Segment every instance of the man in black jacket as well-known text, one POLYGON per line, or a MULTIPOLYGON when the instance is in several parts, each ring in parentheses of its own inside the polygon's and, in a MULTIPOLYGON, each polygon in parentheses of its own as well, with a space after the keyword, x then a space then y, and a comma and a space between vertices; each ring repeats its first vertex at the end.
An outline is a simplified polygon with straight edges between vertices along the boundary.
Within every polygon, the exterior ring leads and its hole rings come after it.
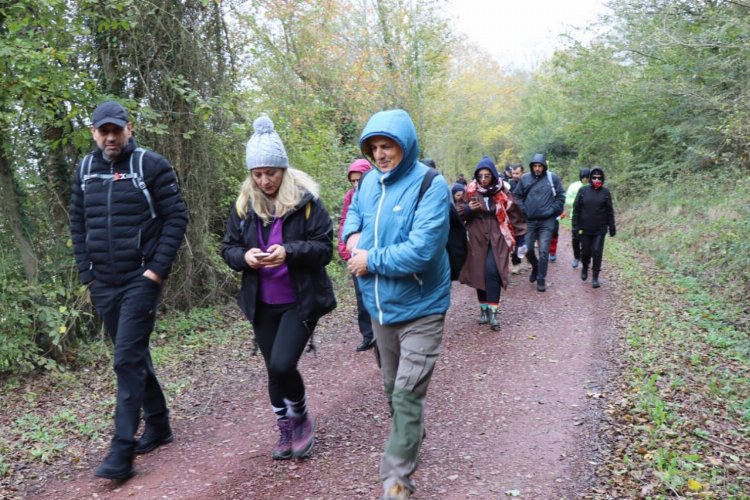
POLYGON ((537 153, 533 157, 530 163, 530 172, 523 175, 514 190, 514 196, 527 218, 527 230, 525 242, 528 249, 527 257, 532 266, 532 270, 528 281, 537 283, 537 290, 543 293, 546 289, 546 280, 550 243, 555 229, 556 219, 564 210, 565 191, 557 175, 548 171, 545 155, 537 153), (539 240, 539 259, 535 255, 534 244, 539 240))
POLYGON ((148 452, 173 440, 165 398, 155 374, 149 351, 149 339, 155 323, 155 316, 163 282, 168 275, 186 229, 188 218, 172 165, 159 154, 138 148, 132 136, 132 127, 126 110, 116 102, 108 101, 99 105, 94 112, 91 130, 97 148, 80 162, 73 180, 70 213, 71 234, 76 262, 81 282, 88 285, 92 301, 114 344, 114 370, 117 376, 117 395, 114 433, 108 455, 95 471, 96 476, 114 480, 124 480, 134 475, 133 464, 134 455, 148 452), (142 408, 145 422, 145 430, 139 441, 135 439, 142 408))

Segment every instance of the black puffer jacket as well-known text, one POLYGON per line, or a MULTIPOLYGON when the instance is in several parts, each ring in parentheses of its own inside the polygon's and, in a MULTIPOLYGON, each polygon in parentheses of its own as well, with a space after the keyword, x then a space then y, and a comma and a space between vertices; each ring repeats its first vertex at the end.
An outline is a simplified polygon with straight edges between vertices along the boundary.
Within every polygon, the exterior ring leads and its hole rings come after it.
MULTIPOLYGON (((286 256, 285 262, 296 294, 301 321, 313 321, 336 308, 336 302, 331 282, 324 267, 332 260, 333 250, 333 225, 329 215, 320 199, 313 199, 312 194, 306 193, 295 209, 287 214, 283 219, 282 234, 286 256), (306 205, 310 204, 309 217, 306 216, 306 205)), ((254 320, 258 288, 258 272, 250 267, 246 262, 244 256, 248 249, 259 247, 258 241, 257 224, 262 222, 251 209, 243 222, 233 205, 230 212, 226 232, 221 245, 221 252, 224 259, 232 269, 243 272, 241 289, 238 298, 238 304, 248 320, 254 320)))
MULTIPOLYGON (((606 234, 609 229, 610 236, 614 236, 616 232, 615 219, 611 192, 603 185, 597 190, 590 184, 582 187, 578 192, 574 203, 571 223, 574 231, 586 235, 595 235, 606 234)), ((600 173, 604 182, 604 173, 602 169, 594 166, 591 170, 591 176, 600 173)))
POLYGON ((542 158, 535 161, 543 164, 545 168, 541 176, 536 177, 532 171, 523 175, 513 190, 514 197, 528 220, 541 220, 559 216, 564 211, 565 191, 557 174, 551 173, 551 184, 548 177, 546 161, 542 155, 536 155, 542 158))
MULTIPOLYGON (((86 283, 95 280, 113 284, 124 283, 150 269, 163 278, 167 278, 188 224, 187 208, 181 197, 173 168, 165 158, 155 152, 146 151, 142 160, 144 180, 153 201, 156 217, 152 219, 148 202, 143 192, 129 179, 89 179, 83 192, 81 185, 83 160, 79 163, 73 180, 70 213, 71 234, 76 262, 81 282, 86 283)), ((130 174, 129 160, 137 146, 132 138, 114 162, 105 160, 99 147, 92 153, 91 174, 130 174)), ((137 170, 137 157, 133 167, 137 170)))

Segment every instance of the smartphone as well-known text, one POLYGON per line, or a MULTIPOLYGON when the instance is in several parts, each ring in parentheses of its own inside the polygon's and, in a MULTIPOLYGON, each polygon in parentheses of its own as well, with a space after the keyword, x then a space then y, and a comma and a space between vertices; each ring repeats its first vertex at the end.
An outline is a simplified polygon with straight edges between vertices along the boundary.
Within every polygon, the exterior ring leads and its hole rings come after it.
POLYGON ((269 256, 272 254, 265 252, 261 252, 253 254, 256 259, 260 258, 264 258, 269 256))

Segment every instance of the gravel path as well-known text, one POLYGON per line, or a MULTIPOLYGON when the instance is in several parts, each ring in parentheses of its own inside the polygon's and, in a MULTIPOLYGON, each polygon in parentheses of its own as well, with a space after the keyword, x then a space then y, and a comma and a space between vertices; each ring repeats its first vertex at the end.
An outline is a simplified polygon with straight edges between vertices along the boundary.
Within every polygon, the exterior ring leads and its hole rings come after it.
MULTIPOLYGON (((558 262, 550 265, 547 293, 539 293, 528 281, 528 269, 514 276, 501 301, 503 327, 498 333, 476 324, 478 308, 473 290, 454 283, 441 356, 428 394, 426 413, 427 437, 422 448, 420 465, 414 477, 418 490, 413 499, 497 499, 513 497, 539 499, 578 498, 591 491, 597 455, 604 445, 597 440, 597 426, 603 400, 600 388, 607 376, 608 341, 615 336, 609 323, 613 307, 615 285, 603 273, 602 288, 595 290, 570 267, 569 232, 561 233, 558 262)), ((35 498, 242 499, 375 499, 382 493, 377 468, 390 423, 380 377, 371 352, 356 353, 354 348, 359 341, 351 306, 343 306, 323 320, 317 329, 318 355, 305 355, 300 366, 309 391, 310 407, 318 418, 317 440, 312 458, 305 461, 274 462, 269 455, 277 437, 267 398, 264 372, 257 357, 244 373, 227 374, 227 379, 216 384, 210 398, 210 410, 198 419, 173 415, 176 442, 136 460, 137 476, 122 485, 94 478, 88 468, 67 479, 54 481, 35 493, 35 498)))

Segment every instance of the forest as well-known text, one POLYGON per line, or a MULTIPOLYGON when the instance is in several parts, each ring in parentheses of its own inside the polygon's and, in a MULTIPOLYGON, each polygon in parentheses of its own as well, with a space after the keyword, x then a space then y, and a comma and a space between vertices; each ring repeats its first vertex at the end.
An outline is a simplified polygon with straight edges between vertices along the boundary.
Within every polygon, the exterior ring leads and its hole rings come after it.
MULTIPOLYGON (((191 324, 234 298, 239 281, 217 252, 229 209, 243 180, 245 145, 257 115, 268 113, 285 143, 292 165, 312 175, 322 185, 322 198, 335 218, 347 187, 345 167, 360 154, 356 141, 369 115, 382 109, 408 109, 418 129, 423 157, 432 157, 451 184, 459 173, 468 174, 484 154, 498 163, 526 163, 533 152, 543 152, 566 186, 577 178, 579 167, 602 165, 619 214, 618 235, 639 260, 648 259, 667 287, 691 297, 675 307, 670 320, 655 327, 651 304, 637 313, 629 328, 642 332, 663 331, 675 365, 686 369, 685 358, 701 376, 700 389, 687 391, 694 403, 724 401, 714 417, 736 427, 742 451, 733 454, 744 476, 729 480, 701 479, 723 495, 741 495, 750 450, 750 251, 750 3, 743 0, 622 0, 610 2, 611 14, 598 20, 597 35, 584 45, 570 36, 556 53, 532 72, 509 71, 453 30, 438 0, 152 0, 21 0, 0 4, 0 324, 0 384, 87 367, 105 337, 74 266, 68 222, 70 188, 76 163, 94 147, 89 129, 92 110, 101 101, 114 98, 129 110, 139 145, 161 153, 173 163, 190 213, 188 231, 164 293, 161 313, 191 324)), ((632 433, 667 440, 657 432, 674 421, 653 419, 654 400, 666 401, 659 378, 676 383, 668 370, 649 370, 649 359, 638 358, 625 379, 642 389, 642 412, 652 423, 632 433)), ((656 492, 693 491, 681 471, 696 461, 669 450, 655 459, 660 476, 656 492)), ((346 286, 344 266, 333 261, 328 273, 346 286)), ((631 450, 620 465, 623 470, 644 456, 631 450)), ((646 352, 656 345, 650 340, 630 343, 646 352)), ((0 454, 0 477, 9 472, 0 454)))

